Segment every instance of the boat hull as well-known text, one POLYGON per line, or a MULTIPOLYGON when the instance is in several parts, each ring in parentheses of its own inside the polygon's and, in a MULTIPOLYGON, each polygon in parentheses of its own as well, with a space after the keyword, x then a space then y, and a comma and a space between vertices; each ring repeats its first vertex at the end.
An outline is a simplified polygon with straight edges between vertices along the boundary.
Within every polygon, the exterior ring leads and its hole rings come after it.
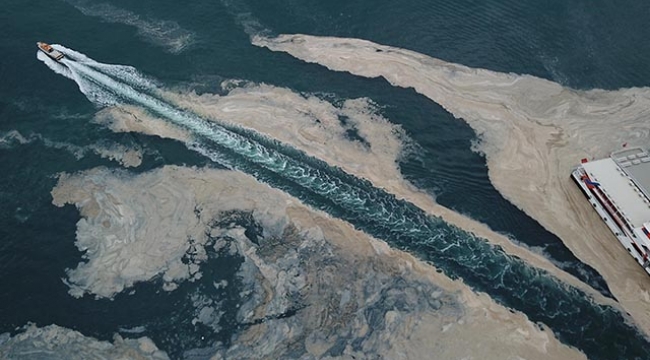
POLYGON ((40 42, 37 42, 37 46, 39 50, 55 61, 60 62, 65 56, 62 52, 58 51, 48 44, 40 42))
POLYGON ((632 239, 626 234, 625 230, 621 229, 611 214, 606 209, 599 199, 588 186, 582 177, 584 174, 580 167, 574 170, 571 175, 571 178, 581 191, 609 229, 621 244, 643 269, 650 275, 650 269, 646 266, 646 260, 639 254, 635 251, 632 239))

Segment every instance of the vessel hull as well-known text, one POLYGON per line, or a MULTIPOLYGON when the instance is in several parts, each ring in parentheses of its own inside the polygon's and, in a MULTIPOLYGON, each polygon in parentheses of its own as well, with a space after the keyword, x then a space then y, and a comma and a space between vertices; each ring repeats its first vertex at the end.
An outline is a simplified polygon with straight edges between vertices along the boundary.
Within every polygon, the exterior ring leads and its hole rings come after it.
POLYGON ((634 249, 633 241, 624 231, 619 228, 611 214, 608 212, 598 198, 588 186, 586 182, 582 179, 583 174, 580 167, 578 167, 571 173, 571 178, 578 187, 594 209, 616 238, 643 269, 650 275, 650 269, 644 266, 646 261, 634 249))

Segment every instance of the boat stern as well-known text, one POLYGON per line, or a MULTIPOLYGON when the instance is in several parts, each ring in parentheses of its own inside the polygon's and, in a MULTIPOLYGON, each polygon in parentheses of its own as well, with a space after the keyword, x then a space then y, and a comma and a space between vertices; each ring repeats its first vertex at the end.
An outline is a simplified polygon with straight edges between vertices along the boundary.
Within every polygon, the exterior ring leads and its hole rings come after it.
POLYGON ((59 62, 65 57, 64 54, 59 51, 55 49, 50 45, 46 43, 42 42, 37 42, 37 48, 44 53, 49 57, 58 62, 59 62))

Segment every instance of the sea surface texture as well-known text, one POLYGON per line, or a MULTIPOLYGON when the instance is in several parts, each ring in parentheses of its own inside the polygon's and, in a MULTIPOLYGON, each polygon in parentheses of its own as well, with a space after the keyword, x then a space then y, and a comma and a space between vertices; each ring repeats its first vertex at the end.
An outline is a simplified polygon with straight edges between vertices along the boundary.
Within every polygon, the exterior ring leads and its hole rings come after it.
POLYGON ((642 1, 424 1, 202 0, 190 1, 4 0, 0 20, 0 356, 4 359, 334 359, 650 359, 650 279, 581 200, 568 181, 570 170, 582 157, 601 158, 624 143, 647 147, 650 134, 650 41, 650 3, 642 1), (59 63, 36 49, 37 40, 49 43, 66 55, 59 63), (605 237, 605 246, 592 239, 592 231, 605 237))

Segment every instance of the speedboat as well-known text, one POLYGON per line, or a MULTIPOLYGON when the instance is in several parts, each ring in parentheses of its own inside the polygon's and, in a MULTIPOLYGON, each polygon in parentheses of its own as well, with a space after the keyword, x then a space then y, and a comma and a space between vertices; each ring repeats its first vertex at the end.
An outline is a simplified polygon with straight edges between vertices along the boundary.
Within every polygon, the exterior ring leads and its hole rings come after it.
POLYGON ((64 54, 59 51, 55 49, 50 45, 46 43, 42 42, 37 42, 37 47, 48 56, 54 60, 59 61, 65 57, 64 54))

